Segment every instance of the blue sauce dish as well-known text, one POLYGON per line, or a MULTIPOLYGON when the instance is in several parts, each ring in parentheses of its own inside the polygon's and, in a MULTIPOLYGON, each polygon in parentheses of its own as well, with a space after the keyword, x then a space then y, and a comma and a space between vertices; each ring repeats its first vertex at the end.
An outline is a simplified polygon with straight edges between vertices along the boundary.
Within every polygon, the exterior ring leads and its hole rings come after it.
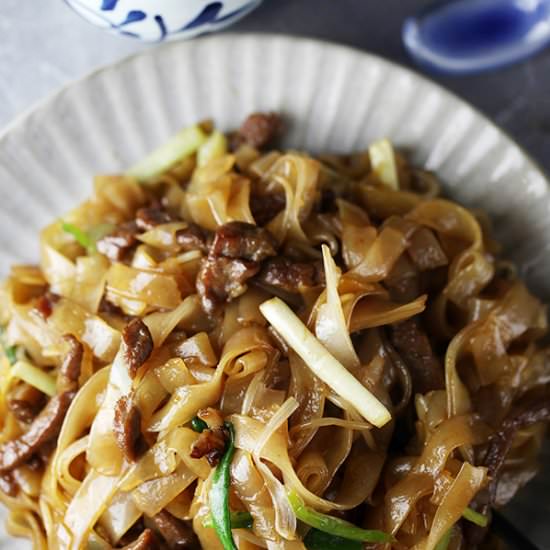
POLYGON ((434 72, 454 74, 463 74, 474 73, 496 68, 522 60, 537 52, 550 43, 550 0, 453 0, 451 1, 438 1, 430 5, 416 16, 406 20, 402 30, 402 36, 405 47, 413 59, 423 67, 434 72))

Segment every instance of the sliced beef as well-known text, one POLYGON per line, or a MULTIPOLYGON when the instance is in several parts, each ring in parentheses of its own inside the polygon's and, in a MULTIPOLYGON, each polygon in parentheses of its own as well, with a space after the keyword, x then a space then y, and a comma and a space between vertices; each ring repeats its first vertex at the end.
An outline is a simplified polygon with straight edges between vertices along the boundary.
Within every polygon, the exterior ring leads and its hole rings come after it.
POLYGON ((282 193, 269 193, 261 194, 252 192, 250 198, 250 207, 253 218, 259 226, 264 226, 285 208, 286 202, 285 195, 282 193))
POLYGON ((35 406, 30 402, 25 400, 19 399, 9 399, 7 403, 9 409, 18 421, 25 423, 30 423, 35 417, 38 413, 35 406))
POLYGON ((234 137, 232 144, 234 148, 242 143, 246 143, 258 149, 260 149, 272 143, 277 136, 281 133, 283 125, 281 117, 275 113, 253 113, 247 117, 234 137))
POLYGON ((204 311, 209 314, 215 314, 221 305, 241 295, 246 291, 246 281, 258 273, 260 267, 258 263, 239 259, 233 259, 222 257, 210 256, 203 260, 196 281, 196 286, 204 311))
POLYGON ((203 308, 209 315, 217 312, 221 305, 243 294, 246 290, 246 281, 258 273, 261 261, 276 253, 276 241, 268 231, 255 225, 241 222, 230 222, 220 227, 216 232, 207 258, 203 259, 196 281, 197 291, 200 297, 203 308))
MULTIPOLYGON (((42 453, 44 450, 48 451, 50 450, 45 448, 50 446, 50 444, 43 446, 37 455, 33 455, 25 464, 28 469, 32 471, 38 471, 42 469, 47 460, 43 460, 42 453)), ((49 459, 49 452, 47 457, 49 459)))
POLYGON ((199 250, 204 253, 207 249, 207 245, 208 235, 207 231, 202 228, 198 225, 194 223, 190 223, 187 227, 176 232, 176 241, 182 251, 199 250))
POLYGON ((405 321, 391 325, 391 342, 409 369, 413 385, 413 393, 425 393, 432 390, 442 389, 444 385, 444 373, 442 365, 434 353, 429 340, 422 328, 418 319, 412 318, 405 321))
POLYGON ((546 391, 546 394, 537 397, 532 400, 527 400, 516 410, 506 418, 498 432, 492 437, 483 465, 487 467, 491 482, 489 486, 489 501, 492 505, 495 499, 499 474, 504 464, 506 457, 512 446, 516 433, 521 430, 540 422, 546 422, 550 421, 550 393, 546 391))
POLYGON ((113 428, 116 441, 126 458, 131 462, 135 462, 144 448, 144 442, 141 430, 141 414, 138 408, 133 401, 132 396, 123 396, 116 402, 114 413, 114 424, 113 428))
POLYGON ((38 298, 35 307, 45 321, 51 316, 53 311, 53 307, 59 300, 59 296, 49 291, 43 295, 38 298))
POLYGON ((134 378, 138 370, 147 360, 153 351, 154 343, 150 332, 147 326, 138 318, 134 318, 124 329, 122 333, 124 348, 124 353, 128 366, 128 370, 131 378, 134 378))
POLYGON ((421 227, 412 234, 408 248, 408 253, 416 266, 420 271, 424 271, 438 268, 448 264, 448 260, 436 236, 433 231, 425 227, 421 227))
POLYGON ((114 231, 98 240, 96 244, 97 250, 113 261, 120 261, 125 258, 130 251, 138 244, 137 236, 139 229, 135 221, 120 224, 114 231))
MULTIPOLYGON (((550 396, 547 388, 545 394, 524 398, 522 404, 515 409, 502 423, 501 427, 490 439, 488 450, 480 465, 487 467, 490 481, 488 485, 477 494, 470 506, 475 510, 485 515, 489 514, 497 496, 497 490, 503 465, 514 441, 517 432, 539 422, 550 422, 550 396)), ((465 521, 462 527, 469 548, 477 546, 484 540, 488 532, 488 527, 481 527, 465 521)))
POLYGON ((206 457, 210 466, 215 467, 224 454, 229 435, 224 423, 222 413, 217 409, 209 407, 198 411, 197 416, 207 424, 208 428, 203 430, 193 445, 191 453, 192 458, 199 458, 206 457))
POLYGON ((170 215, 167 211, 157 207, 140 208, 136 214, 136 224, 139 229, 145 231, 149 230, 155 227, 155 226, 175 221, 174 217, 170 215))
POLYGON ((171 550, 197 550, 201 548, 199 541, 190 524, 177 518, 165 510, 163 510, 152 518, 155 526, 160 534, 164 539, 171 550))
POLYGON ((115 305, 111 302, 104 296, 103 296, 100 302, 98 309, 100 313, 104 313, 108 315, 113 315, 118 316, 122 318, 128 317, 120 307, 115 305))
POLYGON ((31 423, 44 407, 47 401, 46 396, 42 392, 26 383, 21 383, 14 388, 10 393, 7 401, 7 405, 9 409, 20 422, 27 423, 31 423))
POLYGON ((141 533, 137 539, 123 547, 124 550, 157 550, 161 548, 160 544, 151 529, 146 529, 141 533))
POLYGON ((212 255, 246 260, 260 262, 269 257, 276 255, 277 243, 272 234, 267 230, 256 225, 243 222, 236 221, 224 224, 216 231, 211 250, 212 255))
POLYGON ((225 451, 228 434, 224 426, 218 426, 211 428, 205 429, 199 436, 193 445, 190 457, 197 459, 199 459, 205 456, 210 466, 214 467, 217 466, 225 451))
POLYGON ((84 350, 82 345, 71 333, 64 336, 65 343, 66 341, 69 346, 69 350, 62 363, 57 380, 58 391, 76 391, 78 388, 78 381, 80 376, 84 350))
POLYGON ((309 288, 324 284, 324 271, 321 262, 317 261, 307 262, 298 262, 285 257, 276 257, 266 261, 257 279, 260 282, 285 291, 293 293, 297 293, 309 288))
POLYGON ((23 435, 16 439, 7 442, 0 447, 0 473, 5 473, 27 461, 44 446, 56 439, 62 426, 63 420, 75 393, 68 391, 52 397, 46 406, 34 420, 27 431, 23 435))

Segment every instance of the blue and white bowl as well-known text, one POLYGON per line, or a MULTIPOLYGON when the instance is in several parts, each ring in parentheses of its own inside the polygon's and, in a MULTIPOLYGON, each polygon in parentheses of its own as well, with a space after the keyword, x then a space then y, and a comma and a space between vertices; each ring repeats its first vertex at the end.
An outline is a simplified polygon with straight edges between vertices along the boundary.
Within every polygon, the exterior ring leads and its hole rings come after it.
POLYGON ((116 33, 146 41, 154 42, 191 37, 221 29, 233 23, 246 15, 260 4, 262 0, 227 0, 219 1, 197 0, 64 0, 68 5, 91 23, 116 33))

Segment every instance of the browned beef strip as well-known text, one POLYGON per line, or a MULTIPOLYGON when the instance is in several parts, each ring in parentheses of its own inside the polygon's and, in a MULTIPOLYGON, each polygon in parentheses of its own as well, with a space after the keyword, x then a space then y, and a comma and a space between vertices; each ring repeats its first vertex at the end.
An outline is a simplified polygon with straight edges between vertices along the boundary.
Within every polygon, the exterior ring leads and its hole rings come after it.
POLYGON ((222 257, 210 256, 203 260, 196 281, 196 286, 204 311, 210 314, 215 313, 222 304, 243 294, 246 290, 245 282, 259 271, 259 263, 222 257))
POLYGON ((9 409, 19 421, 26 423, 30 423, 40 412, 45 405, 47 400, 45 394, 36 388, 26 383, 20 383, 11 390, 7 401, 7 405, 9 409))
POLYGON ((429 340, 422 328, 418 319, 412 318, 405 321, 393 324, 391 328, 391 342, 409 369, 413 384, 413 393, 425 393, 432 390, 444 388, 444 373, 441 363, 434 353, 429 340))
POLYGON ((82 344, 71 334, 64 335, 64 339, 69 345, 69 350, 61 365, 57 381, 58 391, 66 391, 71 390, 73 391, 78 389, 78 382, 80 375, 84 350, 82 344))
POLYGON ((211 254, 218 256, 223 256, 229 258, 237 258, 251 261, 260 262, 268 257, 276 255, 277 243, 275 239, 269 231, 256 225, 243 222, 236 221, 227 223, 219 227, 215 234, 214 240, 211 249, 211 254))
POLYGON ((48 319, 51 315, 53 311, 53 307, 55 303, 59 301, 59 296, 49 291, 47 291, 44 295, 40 296, 37 300, 35 307, 44 320, 48 319))
POLYGON ((285 257, 276 257, 266 261, 260 273, 257 278, 259 282, 263 283, 288 292, 297 293, 306 289, 324 284, 324 274, 322 263, 318 261, 306 262, 298 262, 285 257))
POLYGON ((207 243, 208 235, 207 231, 202 228, 198 225, 194 223, 190 223, 187 227, 176 232, 176 242, 183 251, 198 250, 205 252, 207 249, 207 243))
POLYGON ((125 358, 128 364, 129 373, 131 378, 134 378, 138 370, 149 357, 153 350, 154 345, 152 337, 148 328, 139 318, 134 318, 123 330, 122 335, 124 346, 124 350, 125 358))
POLYGON ((271 193, 261 194, 252 192, 250 198, 250 207, 252 215, 257 225, 262 226, 266 225, 270 221, 285 208, 286 201, 284 193, 271 193))
MULTIPOLYGON (((503 466, 507 455, 514 441, 517 431, 537 423, 550 421, 550 396, 546 387, 545 394, 524 398, 523 403, 504 420, 499 430, 491 437, 489 446, 481 465, 487 467, 490 480, 488 486, 482 489, 476 496, 470 505, 475 510, 487 516, 495 502, 500 475, 503 466)), ((488 527, 481 527, 466 521, 461 525, 469 548, 477 546, 484 540, 488 532, 488 527)))
POLYGON ((420 271, 424 271, 433 269, 444 266, 448 264, 448 260, 440 245, 435 233, 430 229, 425 227, 421 227, 412 234, 408 248, 408 253, 411 258, 420 271))
POLYGON ((101 300, 99 305, 99 309, 98 309, 100 313, 104 313, 108 315, 115 315, 121 317, 127 317, 123 310, 118 306, 117 306, 110 302, 104 295, 101 300))
POLYGON ((34 420, 27 431, 23 435, 16 439, 7 442, 0 446, 0 473, 5 473, 30 459, 33 454, 40 450, 40 448, 56 438, 62 426, 63 420, 75 393, 71 391, 67 391, 52 397, 46 406, 34 420))
POLYGON ((224 453, 228 436, 227 430, 222 426, 217 426, 212 428, 206 429, 201 433, 193 445, 190 457, 197 459, 205 457, 210 465, 210 466, 214 467, 218 464, 224 453))
POLYGON ((10 398, 7 403, 9 409, 13 414, 18 421, 25 423, 31 423, 34 418, 35 418, 39 411, 34 404, 28 401, 22 399, 18 399, 10 398))
POLYGON ((97 250, 113 261, 121 261, 127 254, 131 250, 138 244, 137 235, 139 230, 135 221, 120 224, 114 231, 98 240, 96 244, 97 250))
POLYGON ((200 270, 197 277, 196 284, 203 308, 209 314, 215 313, 223 303, 228 302, 245 292, 246 288, 245 284, 248 279, 257 274, 260 268, 259 262, 276 253, 276 241, 268 231, 255 225, 242 222, 230 222, 222 226, 217 230, 207 258, 203 259, 200 270))
POLYGON ((143 442, 141 428, 141 413, 130 396, 123 396, 116 402, 114 413, 114 424, 113 428, 116 441, 126 458, 132 462, 136 461, 140 453, 143 449, 143 442))
POLYGON ((165 510, 163 510, 152 518, 155 525, 161 535, 165 540, 170 550, 191 550, 200 549, 200 544, 191 526, 186 522, 177 518, 165 510))
POLYGON ((550 421, 550 394, 547 390, 545 394, 525 403, 506 418, 498 432, 492 437, 483 465, 487 467, 491 482, 489 486, 489 503, 492 504, 495 499, 499 474, 505 461, 507 455, 510 450, 517 432, 539 422, 546 422, 550 421))
POLYGON ((136 540, 128 544, 123 547, 124 550, 156 550, 161 548, 161 547, 152 530, 150 529, 145 529, 139 536, 136 540))
POLYGON ((136 213, 136 224, 139 229, 145 231, 149 230, 158 225, 169 223, 176 219, 167 212, 167 211, 157 207, 140 208, 136 213))
POLYGON ((37 471, 41 469, 44 465, 45 461, 42 459, 41 452, 48 446, 46 445, 41 448, 41 451, 37 454, 32 456, 25 464, 26 467, 33 471, 37 471))
POLYGON ((270 144, 282 132, 282 119, 277 113, 253 113, 246 118, 237 133, 233 142, 234 147, 240 143, 244 142, 258 149, 260 149, 270 144))
POLYGON ((4 494, 8 496, 13 497, 17 496, 19 489, 19 487, 11 472, 10 472, 0 475, 0 489, 4 494))

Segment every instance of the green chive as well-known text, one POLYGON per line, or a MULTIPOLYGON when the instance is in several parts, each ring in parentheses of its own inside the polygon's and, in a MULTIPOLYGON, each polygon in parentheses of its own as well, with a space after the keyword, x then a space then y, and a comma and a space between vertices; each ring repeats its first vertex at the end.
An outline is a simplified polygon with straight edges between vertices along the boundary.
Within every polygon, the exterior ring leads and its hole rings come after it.
POLYGON ((462 516, 463 518, 481 527, 486 527, 488 524, 488 517, 480 513, 475 511, 469 507, 464 510, 462 516))
POLYGON ((206 422, 199 418, 199 417, 195 416, 191 421, 191 426, 192 428, 195 432, 202 433, 206 428, 207 430, 208 426, 206 422))
POLYGON ((452 528, 450 528, 441 539, 437 544, 434 550, 447 550, 448 547, 451 539, 452 533, 452 528))
POLYGON ((232 535, 231 526, 231 519, 229 505, 230 468, 235 449, 234 444, 234 429, 231 423, 226 422, 225 425, 229 434, 229 439, 223 456, 215 470, 212 478, 212 482, 209 494, 209 500, 210 510, 213 526, 224 549, 225 550, 238 550, 232 535))
MULTIPOLYGON (((249 512, 237 511, 239 512, 230 512, 230 517, 231 529, 251 529, 253 526, 253 518, 249 512)), ((203 527, 210 528, 214 527, 211 515, 208 515, 203 522, 203 527)))
POLYGON ((378 530, 369 530, 358 527, 348 522, 326 514, 321 513, 306 505, 296 492, 291 491, 288 496, 289 502, 297 518, 304 523, 328 534, 343 538, 362 542, 383 543, 387 543, 393 540, 393 536, 378 530))
POLYGON ((10 365, 14 365, 17 361, 16 351, 16 347, 14 346, 7 346, 3 345, 3 351, 10 365))
POLYGON ((4 341, 3 336, 5 332, 5 327, 0 327, 0 345, 4 354, 10 365, 16 364, 17 360, 17 350, 16 346, 10 346, 6 345, 4 341))
POLYGON ((62 222, 61 226, 64 231, 69 234, 73 236, 76 241, 89 252, 95 251, 95 243, 90 236, 90 235, 73 224, 66 222, 62 222))
POLYGON ((327 550, 331 549, 340 550, 363 550, 363 545, 361 542, 340 537, 326 533, 316 529, 311 529, 307 534, 303 541, 305 547, 309 550, 327 550))

